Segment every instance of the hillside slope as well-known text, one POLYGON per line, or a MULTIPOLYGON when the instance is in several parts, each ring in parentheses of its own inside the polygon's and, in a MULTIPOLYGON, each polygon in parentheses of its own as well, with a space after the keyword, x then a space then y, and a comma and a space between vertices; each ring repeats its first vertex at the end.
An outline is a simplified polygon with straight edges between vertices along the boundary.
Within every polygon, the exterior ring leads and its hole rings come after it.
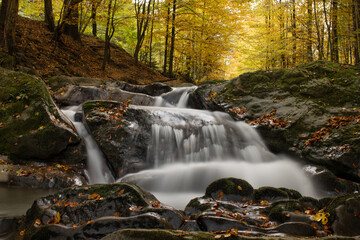
POLYGON ((135 59, 120 47, 112 46, 111 51, 111 61, 104 72, 101 70, 104 48, 104 42, 94 37, 83 35, 81 43, 77 42, 66 36, 61 37, 62 43, 56 43, 53 39, 53 35, 46 27, 44 22, 32 20, 25 18, 19 17, 17 28, 17 64, 23 66, 34 69, 45 78, 58 75, 77 76, 96 78, 107 80, 119 80, 136 84, 149 84, 155 82, 165 82, 170 80, 159 73, 141 63, 135 64, 135 59))

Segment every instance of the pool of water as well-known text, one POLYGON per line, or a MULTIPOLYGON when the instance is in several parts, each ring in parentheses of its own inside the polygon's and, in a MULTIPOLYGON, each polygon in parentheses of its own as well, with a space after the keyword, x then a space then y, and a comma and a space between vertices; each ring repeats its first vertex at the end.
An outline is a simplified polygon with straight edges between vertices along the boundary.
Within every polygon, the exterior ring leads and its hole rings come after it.
POLYGON ((0 217, 8 217, 24 215, 26 212, 32 205, 35 200, 41 197, 46 196, 56 191, 55 190, 49 189, 43 189, 21 188, 9 187, 5 185, 0 185, 0 217))

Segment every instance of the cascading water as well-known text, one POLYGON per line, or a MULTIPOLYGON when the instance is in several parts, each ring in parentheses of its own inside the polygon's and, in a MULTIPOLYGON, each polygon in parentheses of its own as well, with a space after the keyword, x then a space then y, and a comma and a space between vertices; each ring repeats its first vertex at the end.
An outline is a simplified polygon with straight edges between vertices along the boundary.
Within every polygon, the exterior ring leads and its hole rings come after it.
POLYGON ((104 183, 108 183, 115 182, 111 172, 106 164, 106 160, 103 155, 96 142, 88 132, 84 124, 80 121, 76 121, 75 117, 81 108, 81 106, 73 106, 68 108, 62 109, 62 112, 71 120, 73 124, 80 136, 84 139, 86 147, 87 153, 87 167, 89 182, 91 184, 104 183))
POLYGON ((150 111, 154 117, 152 128, 152 140, 148 147, 147 161, 153 164, 155 168, 124 176, 120 181, 134 182, 155 194, 161 201, 178 208, 183 208, 190 199, 203 194, 207 185, 217 179, 225 177, 234 177, 244 179, 255 187, 268 186, 296 189, 304 195, 316 197, 316 193, 310 179, 300 165, 288 157, 276 155, 270 152, 254 128, 243 122, 235 122, 227 113, 205 111, 186 108, 174 108, 180 105, 174 99, 181 103, 181 107, 186 107, 189 93, 195 88, 181 88, 165 95, 158 101, 155 107, 133 106, 150 111))

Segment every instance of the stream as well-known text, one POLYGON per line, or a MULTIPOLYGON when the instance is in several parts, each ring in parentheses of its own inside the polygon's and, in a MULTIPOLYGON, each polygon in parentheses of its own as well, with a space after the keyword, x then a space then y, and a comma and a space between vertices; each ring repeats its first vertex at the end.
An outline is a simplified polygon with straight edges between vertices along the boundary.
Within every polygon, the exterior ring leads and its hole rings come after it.
MULTIPOLYGON (((114 179, 103 154, 95 141, 77 114, 82 114, 81 105, 69 107, 61 110, 72 121, 79 134, 83 137, 86 145, 88 158, 87 167, 87 173, 89 184, 118 182, 123 181, 136 183, 152 193, 162 202, 178 209, 183 209, 192 198, 204 195, 206 187, 213 181, 220 178, 229 177, 241 178, 247 181, 255 188, 264 186, 285 187, 297 190, 305 196, 319 197, 317 192, 312 183, 309 175, 300 164, 287 156, 274 154, 269 151, 255 128, 241 121, 235 121, 226 113, 192 109, 187 107, 189 95, 196 87, 178 88, 155 99, 154 106, 148 106, 130 105, 130 108, 136 108, 145 110, 150 113, 153 120, 151 128, 151 140, 148 144, 146 161, 154 167, 143 171, 126 175, 120 179, 114 179)), ((0 186, 0 192, 2 196, 0 204, 0 216, 14 216, 24 214, 35 199, 50 194, 51 190, 20 189, 0 186)))
MULTIPOLYGON (((264 186, 283 187, 297 190, 302 194, 306 196, 318 197, 309 176, 300 164, 287 156, 274 154, 269 151, 255 128, 241 121, 235 121, 226 113, 187 108, 189 94, 196 89, 192 88, 179 88, 156 98, 154 106, 147 106, 131 105, 130 108, 137 108, 148 112, 152 119, 151 134, 151 140, 148 145, 147 158, 146 160, 153 168, 126 175, 117 181, 130 182, 135 183, 154 194, 161 202, 179 209, 184 209, 186 205, 192 198, 202 196, 210 183, 220 178, 231 177, 244 179, 256 188, 264 186)), ((79 111, 79 107, 71 107, 63 111, 73 122, 80 135, 85 139, 88 153, 88 170, 91 183, 113 182, 110 171, 100 150, 81 122, 76 122, 74 116, 79 111)))

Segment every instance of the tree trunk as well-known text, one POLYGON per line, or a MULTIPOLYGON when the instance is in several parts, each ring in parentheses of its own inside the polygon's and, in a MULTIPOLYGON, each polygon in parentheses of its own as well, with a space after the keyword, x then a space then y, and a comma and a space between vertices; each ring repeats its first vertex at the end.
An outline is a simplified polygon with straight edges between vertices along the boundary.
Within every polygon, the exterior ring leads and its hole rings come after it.
POLYGON ((91 13, 92 27, 92 32, 93 36, 95 36, 96 38, 97 34, 97 24, 96 17, 97 9, 97 5, 96 3, 92 3, 91 13))
POLYGON ((168 51, 168 47, 169 33, 170 15, 170 1, 168 0, 167 6, 167 10, 166 27, 165 41, 164 58, 163 73, 165 74, 167 73, 167 69, 168 51))
POLYGON ((134 56, 136 64, 139 60, 139 55, 146 33, 149 21, 149 15, 150 13, 152 0, 148 0, 148 2, 144 1, 145 2, 140 2, 139 0, 135 0, 135 10, 137 22, 137 43, 135 49, 134 56))
POLYGON ((324 51, 323 46, 323 42, 322 40, 320 28, 318 19, 317 10, 316 0, 313 0, 314 6, 314 10, 315 22, 317 34, 317 40, 318 40, 317 44, 319 55, 319 60, 323 60, 324 55, 323 52, 324 51))
POLYGON ((150 36, 149 51, 149 65, 152 66, 152 53, 153 49, 152 47, 153 43, 153 39, 154 25, 154 19, 155 9, 155 5, 156 1, 155 0, 153 1, 152 12, 152 16, 153 16, 151 24, 150 36))
POLYGON ((170 51, 169 62, 169 75, 172 76, 173 76, 173 68, 174 58, 175 40, 175 28, 176 10, 176 0, 173 0, 173 5, 172 20, 172 24, 171 41, 170 51))
POLYGON ((52 32, 54 32, 55 28, 54 17, 53 13, 52 0, 44 0, 44 7, 45 21, 49 30, 52 32))
POLYGON ((360 63, 360 52, 359 54, 360 48, 360 5, 359 0, 353 0, 353 30, 355 39, 354 42, 354 57, 355 65, 359 65, 360 63))
POLYGON ((296 21, 296 5, 295 0, 292 0, 292 30, 293 44, 293 48, 292 63, 294 67, 296 65, 297 57, 297 46, 296 42, 297 42, 296 21))
POLYGON ((79 19, 78 6, 81 1, 82 3, 82 0, 64 0, 63 6, 62 17, 59 24, 56 29, 56 40, 60 39, 61 34, 65 34, 72 37, 74 39, 79 41, 81 40, 78 25, 79 19))
POLYGON ((16 51, 15 36, 16 23, 18 14, 19 1, 17 0, 3 0, 0 12, 1 13, 0 20, 0 44, 1 48, 4 48, 10 55, 14 55, 16 51))
POLYGON ((339 51, 338 32, 338 0, 332 0, 332 24, 331 22, 332 28, 332 42, 331 57, 331 61, 338 63, 339 61, 339 51))
POLYGON ((311 0, 307 0, 307 10, 308 14, 307 18, 307 32, 308 34, 306 42, 307 50, 307 60, 308 62, 312 62, 313 61, 312 44, 312 30, 313 26, 312 21, 313 19, 312 14, 313 16, 312 2, 311 0))

